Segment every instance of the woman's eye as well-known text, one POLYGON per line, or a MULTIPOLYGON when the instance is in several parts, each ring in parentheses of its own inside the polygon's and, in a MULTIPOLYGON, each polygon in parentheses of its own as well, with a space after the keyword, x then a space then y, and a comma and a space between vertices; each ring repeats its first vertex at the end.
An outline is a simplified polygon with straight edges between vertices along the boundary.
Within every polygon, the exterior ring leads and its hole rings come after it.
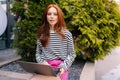
POLYGON ((55 13, 47 13, 47 15, 52 15, 57 16, 59 14, 55 13))
POLYGON ((49 15, 51 15, 51 13, 46 14, 49 15))
POLYGON ((54 15, 58 15, 56 12, 54 15))

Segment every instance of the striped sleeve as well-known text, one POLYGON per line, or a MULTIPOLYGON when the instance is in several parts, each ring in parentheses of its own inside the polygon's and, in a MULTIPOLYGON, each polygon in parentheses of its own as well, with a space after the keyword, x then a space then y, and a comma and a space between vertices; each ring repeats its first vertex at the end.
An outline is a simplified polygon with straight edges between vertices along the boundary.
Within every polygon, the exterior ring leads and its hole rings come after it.
POLYGON ((43 62, 45 57, 43 53, 42 46, 39 40, 37 40, 37 41, 36 54, 36 60, 38 63, 42 63, 43 62))
POLYGON ((68 32, 67 37, 67 58, 62 62, 64 63, 61 63, 59 67, 62 68, 66 69, 65 70, 69 68, 72 64, 76 56, 75 52, 74 51, 74 47, 72 35, 70 32, 68 32))

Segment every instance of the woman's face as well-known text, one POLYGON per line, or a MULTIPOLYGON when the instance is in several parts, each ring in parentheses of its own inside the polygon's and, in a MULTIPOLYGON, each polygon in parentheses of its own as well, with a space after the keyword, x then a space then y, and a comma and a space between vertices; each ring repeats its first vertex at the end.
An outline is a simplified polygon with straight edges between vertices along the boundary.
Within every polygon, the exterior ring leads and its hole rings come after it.
POLYGON ((55 25, 58 21, 58 14, 56 8, 52 7, 48 9, 47 16, 47 20, 51 28, 54 28, 55 25))

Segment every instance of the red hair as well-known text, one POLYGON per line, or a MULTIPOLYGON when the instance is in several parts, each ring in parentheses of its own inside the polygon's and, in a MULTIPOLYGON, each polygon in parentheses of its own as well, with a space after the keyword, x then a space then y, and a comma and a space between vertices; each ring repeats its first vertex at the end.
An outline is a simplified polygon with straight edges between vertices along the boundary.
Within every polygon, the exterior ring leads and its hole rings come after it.
POLYGON ((58 22, 55 24, 54 29, 55 32, 62 36, 62 40, 63 39, 65 35, 64 34, 63 29, 66 29, 66 23, 65 23, 62 10, 56 5, 55 4, 51 4, 49 5, 48 5, 43 14, 42 22, 41 25, 38 30, 37 34, 37 38, 40 40, 43 47, 46 47, 48 43, 50 35, 50 28, 49 24, 47 20, 47 15, 49 8, 54 7, 57 11, 58 18, 58 22))

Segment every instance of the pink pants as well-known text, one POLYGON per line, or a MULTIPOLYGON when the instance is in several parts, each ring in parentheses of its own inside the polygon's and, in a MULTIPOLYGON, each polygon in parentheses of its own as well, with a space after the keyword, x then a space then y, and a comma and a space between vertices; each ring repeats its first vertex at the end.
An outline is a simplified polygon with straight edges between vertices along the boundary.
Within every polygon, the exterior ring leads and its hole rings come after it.
MULTIPOLYGON (((48 60, 48 62, 47 60, 48 64, 52 65, 51 66, 51 67, 56 68, 62 63, 62 60, 48 60)), ((68 80, 68 70, 67 70, 62 74, 60 76, 61 80, 68 80)))

